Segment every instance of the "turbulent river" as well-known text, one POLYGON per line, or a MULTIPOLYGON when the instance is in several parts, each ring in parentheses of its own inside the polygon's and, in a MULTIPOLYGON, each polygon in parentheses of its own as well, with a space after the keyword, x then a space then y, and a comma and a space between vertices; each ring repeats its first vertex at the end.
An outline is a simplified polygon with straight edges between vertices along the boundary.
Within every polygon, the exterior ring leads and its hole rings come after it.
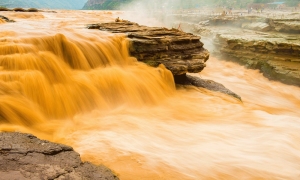
POLYGON ((49 12, 28 13, 14 12, 0 12, 4 16, 17 21, 13 23, 0 23, 0 131, 16 131, 32 133, 40 138, 72 146, 81 156, 83 160, 105 165, 113 170, 122 180, 137 179, 231 179, 300 179, 300 88, 268 80, 257 71, 246 69, 236 64, 212 57, 208 60, 206 68, 201 73, 193 75, 219 82, 242 97, 243 102, 223 94, 193 87, 176 87, 170 72, 163 67, 153 68, 140 63, 127 54, 128 43, 123 36, 100 31, 84 29, 86 24, 111 21, 122 14, 116 12, 92 11, 57 11, 57 13, 49 12))

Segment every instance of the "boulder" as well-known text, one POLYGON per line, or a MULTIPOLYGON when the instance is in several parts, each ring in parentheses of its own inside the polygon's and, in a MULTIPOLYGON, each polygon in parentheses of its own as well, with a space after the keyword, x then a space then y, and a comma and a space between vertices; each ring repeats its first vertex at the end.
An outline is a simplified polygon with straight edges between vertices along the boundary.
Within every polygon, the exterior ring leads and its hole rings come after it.
POLYGON ((126 34, 130 41, 129 51, 132 56, 136 57, 138 61, 142 61, 151 66, 157 66, 160 64, 164 64, 166 68, 170 70, 174 75, 179 75, 189 73, 194 73, 202 71, 205 66, 205 62, 209 59, 209 52, 203 47, 203 43, 200 41, 200 37, 192 34, 183 32, 177 29, 169 29, 161 27, 152 27, 142 26, 136 23, 131 22, 127 21, 119 21, 117 22, 106 23, 89 25, 88 28, 91 29, 97 29, 114 33, 122 33, 126 34))
POLYGON ((116 180, 119 178, 111 172, 112 171, 104 166, 97 166, 87 162, 82 162, 78 153, 74 151, 72 147, 43 140, 41 140, 31 134, 27 134, 14 132, 4 132, 0 134, 0 179, 21 180, 31 180, 46 179, 65 180, 72 179, 77 180, 82 179, 105 180, 116 180))

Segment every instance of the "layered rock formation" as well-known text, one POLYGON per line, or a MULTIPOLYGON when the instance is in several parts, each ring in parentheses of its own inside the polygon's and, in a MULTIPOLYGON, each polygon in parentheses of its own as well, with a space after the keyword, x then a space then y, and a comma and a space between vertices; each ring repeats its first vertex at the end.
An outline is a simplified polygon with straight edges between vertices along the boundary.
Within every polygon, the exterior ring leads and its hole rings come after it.
POLYGON ((181 75, 189 72, 192 73, 200 72, 205 67, 205 63, 209 57, 209 52, 203 47, 203 43, 200 41, 200 37, 192 34, 183 32, 176 29, 170 29, 159 27, 153 27, 141 26, 136 23, 126 21, 121 22, 117 22, 89 25, 88 28, 93 29, 98 29, 115 33, 126 33, 129 39, 131 44, 129 50, 130 54, 135 57, 140 61, 144 62, 152 66, 156 66, 160 64, 164 64, 166 68, 170 70, 174 75, 181 75))
POLYGON ((81 162, 79 154, 73 151, 72 147, 60 144, 52 143, 48 141, 41 140, 32 135, 19 133, 6 132, 4 133, 0 133, 0 179, 12 179, 10 180, 19 179, 25 180, 46 179, 60 180, 77 179, 106 180, 117 180, 118 178, 107 168, 103 166, 96 166, 88 162, 81 162))
POLYGON ((243 16, 239 15, 233 16, 203 16, 199 19, 198 23, 194 23, 199 15, 184 15, 180 18, 188 21, 184 22, 178 22, 184 30, 199 34, 208 38, 213 39, 214 49, 212 49, 215 55, 222 55, 223 58, 228 57, 227 59, 236 61, 250 68, 260 69, 263 74, 270 79, 277 80, 287 84, 300 86, 300 24, 299 13, 283 14, 275 14, 270 16, 271 12, 264 14, 260 14, 243 16), (191 16, 189 22, 187 16, 191 16))
POLYGON ((226 35, 218 34, 215 41, 218 45, 220 52, 239 62, 243 64, 247 67, 256 69, 260 69, 264 75, 270 79, 278 80, 287 84, 295 85, 300 86, 300 39, 296 36, 283 37, 277 36, 270 37, 270 35, 262 34, 257 34, 245 36, 242 38, 238 36, 234 35, 226 35))
POLYGON ((145 63, 151 66, 155 67, 162 64, 173 73, 176 84, 187 85, 191 85, 208 89, 214 91, 216 91, 227 94, 241 100, 240 96, 231 91, 219 83, 209 80, 202 79, 186 74, 189 73, 196 73, 202 71, 206 65, 205 63, 209 57, 209 52, 202 46, 204 45, 200 40, 200 36, 198 36, 175 29, 169 29, 161 27, 153 27, 141 26, 136 23, 125 21, 118 22, 87 25, 89 29, 97 29, 114 33, 125 33, 130 41, 129 51, 131 55, 137 58, 137 60, 145 63))

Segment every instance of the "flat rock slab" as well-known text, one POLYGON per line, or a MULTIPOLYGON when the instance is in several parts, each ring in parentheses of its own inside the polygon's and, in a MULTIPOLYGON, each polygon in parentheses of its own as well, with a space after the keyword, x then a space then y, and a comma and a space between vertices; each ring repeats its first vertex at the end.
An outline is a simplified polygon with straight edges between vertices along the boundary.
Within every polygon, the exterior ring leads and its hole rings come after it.
POLYGON ((179 75, 187 73, 196 73, 202 71, 205 66, 205 62, 209 59, 209 52, 204 48, 199 36, 194 35, 190 33, 186 33, 176 29, 169 29, 161 27, 152 27, 142 26, 136 23, 131 22, 127 21, 122 21, 120 22, 116 22, 96 24, 88 25, 88 29, 97 29, 114 33, 122 33, 126 34, 130 41, 130 46, 129 51, 132 56, 136 57, 138 61, 142 61, 151 66, 157 66, 160 64, 164 64, 166 68, 170 70, 174 75, 179 75))
POLYGON ((10 132, 0 133, 0 179, 21 180, 36 180, 45 179, 70 180, 68 179, 77 180, 87 179, 100 180, 118 180, 118 178, 113 174, 111 170, 103 166, 97 166, 87 162, 82 162, 78 153, 74 151, 72 147, 43 140, 41 140, 30 134, 10 132))

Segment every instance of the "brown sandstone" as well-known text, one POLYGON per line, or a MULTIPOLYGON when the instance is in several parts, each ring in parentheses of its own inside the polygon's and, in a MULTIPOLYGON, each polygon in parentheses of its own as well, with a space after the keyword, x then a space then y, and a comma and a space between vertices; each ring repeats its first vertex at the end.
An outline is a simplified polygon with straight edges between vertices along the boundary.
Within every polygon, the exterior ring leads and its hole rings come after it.
POLYGON ((97 29, 110 32, 117 33, 125 33, 129 39, 131 44, 129 50, 130 54, 135 57, 140 61, 144 62, 152 66, 156 66, 160 64, 164 64, 166 68, 170 70, 174 75, 179 75, 184 74, 189 72, 194 73, 202 71, 205 66, 205 62, 209 59, 209 52, 203 47, 203 43, 200 41, 200 37, 192 34, 183 32, 176 29, 169 29, 161 27, 153 27, 141 26, 136 23, 125 21, 120 22, 116 22, 90 25, 87 27, 90 29, 97 29))

